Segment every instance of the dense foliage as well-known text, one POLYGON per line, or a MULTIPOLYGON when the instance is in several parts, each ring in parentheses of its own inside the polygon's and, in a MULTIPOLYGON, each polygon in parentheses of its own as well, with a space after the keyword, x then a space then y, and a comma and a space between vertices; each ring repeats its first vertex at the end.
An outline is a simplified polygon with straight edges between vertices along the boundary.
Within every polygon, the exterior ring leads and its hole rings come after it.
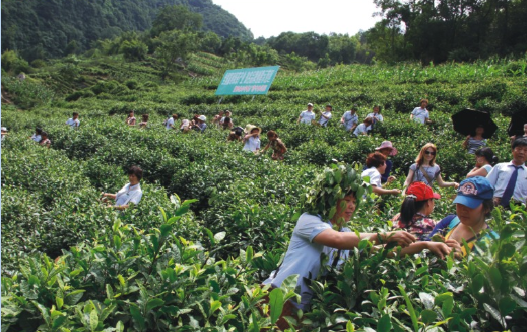
MULTIPOLYGON (((285 298, 293 296, 294 278, 277 290, 262 289, 259 285, 280 262, 303 201, 315 201, 308 189, 333 159, 359 165, 384 139, 390 139, 400 152, 393 159, 397 181, 389 186, 400 188, 409 167, 423 144, 432 141, 439 147, 438 159, 445 180, 460 180, 474 164, 474 158, 461 149, 463 138, 452 130, 450 114, 469 106, 489 110, 499 129, 488 144, 502 161, 511 158, 506 129, 510 113, 527 107, 525 61, 490 61, 467 65, 447 65, 423 68, 417 65, 381 66, 342 66, 297 74, 281 69, 267 96, 226 96, 220 105, 214 91, 225 68, 235 67, 236 61, 201 52, 189 55, 188 66, 194 66, 203 75, 177 84, 162 82, 163 69, 147 60, 123 63, 115 59, 68 58, 40 68, 22 82, 12 77, 3 83, 14 104, 2 104, 2 125, 10 130, 2 148, 2 327, 7 331, 171 331, 257 331, 275 324, 285 298), (203 134, 168 131, 160 124, 172 112, 188 118, 197 112, 210 118, 223 108, 232 110, 234 125, 256 124, 265 131, 275 130, 288 149, 284 162, 275 162, 268 156, 243 153, 241 143, 225 142, 227 132, 211 127, 203 134), (124 171, 133 164, 145 169, 142 202, 121 213, 108 208, 99 200, 101 192, 117 192, 126 182, 124 171), (338 124, 338 119, 352 104, 358 104, 361 118, 379 103, 386 122, 377 126, 374 135, 353 139, 338 124), (296 120, 308 101, 320 108, 331 101, 335 114, 328 128, 297 126, 296 120), (429 97, 432 125, 422 126, 409 121, 409 113, 423 96, 429 97), (149 126, 145 129, 125 127, 124 118, 130 109, 136 110, 136 118, 149 113, 149 126), (45 128, 53 142, 49 150, 27 139, 37 126, 45 128), (74 131, 63 124, 74 110, 80 113, 81 127, 74 131), (268 292, 272 300, 270 307, 260 302, 268 292)), ((338 331, 359 329, 363 331, 458 331, 518 330, 526 324, 527 299, 526 213, 524 207, 512 212, 495 212, 490 224, 502 237, 488 246, 486 253, 457 262, 451 258, 439 260, 428 253, 405 258, 387 256, 387 250, 370 251, 371 244, 364 240, 341 269, 313 283, 315 298, 312 310, 301 315, 298 330, 338 331)), ((369 192, 349 226, 354 230, 371 232, 391 229, 390 220, 400 207, 400 197, 378 198, 369 192)), ((438 189, 444 198, 437 202, 433 218, 439 219, 454 211, 451 200, 453 188, 438 189)), ((337 180, 334 175, 331 179, 319 177, 318 183, 337 180)))
POLYGON ((468 0, 452 1, 447 0, 433 1, 423 0, 413 1, 373 0, 380 10, 383 20, 367 32, 366 39, 378 58, 386 61, 419 60, 425 63, 433 62, 438 63, 447 61, 472 61, 497 55, 501 56, 520 55, 524 54, 527 48, 527 23, 525 19, 527 15, 527 1, 495 1, 491 0, 477 1, 468 0))
POLYGON ((237 20, 235 16, 213 4, 211 0, 160 0, 152 1, 130 0, 93 1, 83 0, 55 0, 45 1, 31 0, 25 1, 7 0, 2 2, 2 52, 9 49, 17 51, 22 57, 30 62, 36 59, 46 59, 50 57, 59 57, 74 53, 82 52, 90 48, 92 43, 98 40, 109 39, 128 31, 143 31, 151 28, 160 8, 176 5, 183 5, 203 17, 203 26, 205 30, 214 32, 220 36, 226 37, 231 36, 240 38, 244 40, 252 40, 252 33, 237 20))

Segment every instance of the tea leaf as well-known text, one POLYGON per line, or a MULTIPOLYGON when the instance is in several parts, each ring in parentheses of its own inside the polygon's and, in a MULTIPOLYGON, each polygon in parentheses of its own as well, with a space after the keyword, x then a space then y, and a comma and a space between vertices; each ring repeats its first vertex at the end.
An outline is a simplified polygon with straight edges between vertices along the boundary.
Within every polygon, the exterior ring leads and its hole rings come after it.
POLYGON ((388 332, 390 331, 392 327, 392 323, 391 322, 390 317, 388 314, 384 314, 379 320, 377 326, 377 331, 380 332, 388 332))
POLYGON ((437 318, 437 314, 435 311, 427 309, 426 309, 421 312, 421 319, 424 324, 428 325, 434 322, 437 318))
POLYGON ((269 296, 270 312, 271 324, 275 324, 278 320, 282 312, 284 304, 283 294, 281 289, 277 288, 275 288, 270 292, 269 296))

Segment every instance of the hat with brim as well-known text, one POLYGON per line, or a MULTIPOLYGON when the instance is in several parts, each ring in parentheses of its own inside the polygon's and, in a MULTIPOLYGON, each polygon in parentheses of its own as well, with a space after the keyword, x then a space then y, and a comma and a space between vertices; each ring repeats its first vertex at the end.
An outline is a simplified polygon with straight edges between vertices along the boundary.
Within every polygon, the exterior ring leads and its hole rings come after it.
POLYGON ((406 196, 409 197, 414 197, 416 201, 425 201, 431 199, 439 199, 442 197, 438 194, 433 192, 432 188, 428 185, 423 182, 417 181, 419 182, 414 182, 409 185, 406 191, 406 196))
POLYGON ((493 198, 494 191, 488 180, 484 177, 480 176, 476 176, 465 179, 461 182, 459 187, 457 196, 453 202, 455 204, 461 204, 471 209, 475 209, 481 205, 483 201, 488 200, 493 198))
POLYGON ((315 106, 311 103, 308 103, 307 106, 315 106))
POLYGON ((202 115, 201 115, 197 118, 203 121, 206 121, 206 116, 202 115))
POLYGON ((260 132, 258 133, 261 134, 262 129, 256 126, 252 125, 250 125, 250 124, 246 126, 245 131, 244 129, 245 134, 249 134, 255 129, 256 129, 260 132))
POLYGON ((3 132, 7 132, 8 131, 6 127, 1 127, 1 131, 3 132))
POLYGON ((461 204, 471 209, 474 209, 478 207, 482 204, 483 200, 475 198, 475 197, 464 196, 458 195, 453 202, 455 204, 461 204))
POLYGON ((384 149, 388 149, 387 148, 391 149, 390 156, 394 156, 397 155, 398 151, 397 150, 390 141, 383 141, 381 145, 382 146, 380 146, 374 149, 377 151, 384 149))

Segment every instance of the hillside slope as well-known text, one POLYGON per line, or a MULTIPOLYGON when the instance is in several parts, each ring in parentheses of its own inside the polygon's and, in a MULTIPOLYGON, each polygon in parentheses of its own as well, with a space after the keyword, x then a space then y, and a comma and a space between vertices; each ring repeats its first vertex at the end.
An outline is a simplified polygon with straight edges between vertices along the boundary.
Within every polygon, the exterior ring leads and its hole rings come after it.
POLYGON ((8 49, 17 50, 21 56, 30 61, 41 58, 64 56, 73 49, 80 51, 86 50, 94 40, 114 37, 124 31, 136 30, 141 31, 149 29, 159 9, 168 5, 186 5, 193 11, 203 15, 203 30, 210 30, 224 37, 230 36, 239 37, 244 40, 252 40, 253 36, 251 32, 231 14, 213 4, 211 0, 60 0, 49 0, 45 1, 33 0, 18 1, 14 0, 6 0, 1 3, 2 17, 2 52, 8 49))

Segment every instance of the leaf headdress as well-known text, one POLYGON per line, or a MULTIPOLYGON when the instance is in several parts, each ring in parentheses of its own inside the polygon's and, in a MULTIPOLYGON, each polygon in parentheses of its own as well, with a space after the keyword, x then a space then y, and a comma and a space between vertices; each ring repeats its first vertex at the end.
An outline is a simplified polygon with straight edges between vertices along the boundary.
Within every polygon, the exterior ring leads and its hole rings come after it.
POLYGON ((349 165, 343 162, 339 162, 325 168, 323 172, 317 176, 312 185, 306 193, 303 205, 303 211, 315 215, 319 215, 325 220, 330 220, 336 212, 338 200, 343 198, 349 194, 353 193, 356 198, 356 208, 358 208, 362 197, 365 191, 368 190, 369 185, 362 181, 359 172, 360 164, 349 165))

